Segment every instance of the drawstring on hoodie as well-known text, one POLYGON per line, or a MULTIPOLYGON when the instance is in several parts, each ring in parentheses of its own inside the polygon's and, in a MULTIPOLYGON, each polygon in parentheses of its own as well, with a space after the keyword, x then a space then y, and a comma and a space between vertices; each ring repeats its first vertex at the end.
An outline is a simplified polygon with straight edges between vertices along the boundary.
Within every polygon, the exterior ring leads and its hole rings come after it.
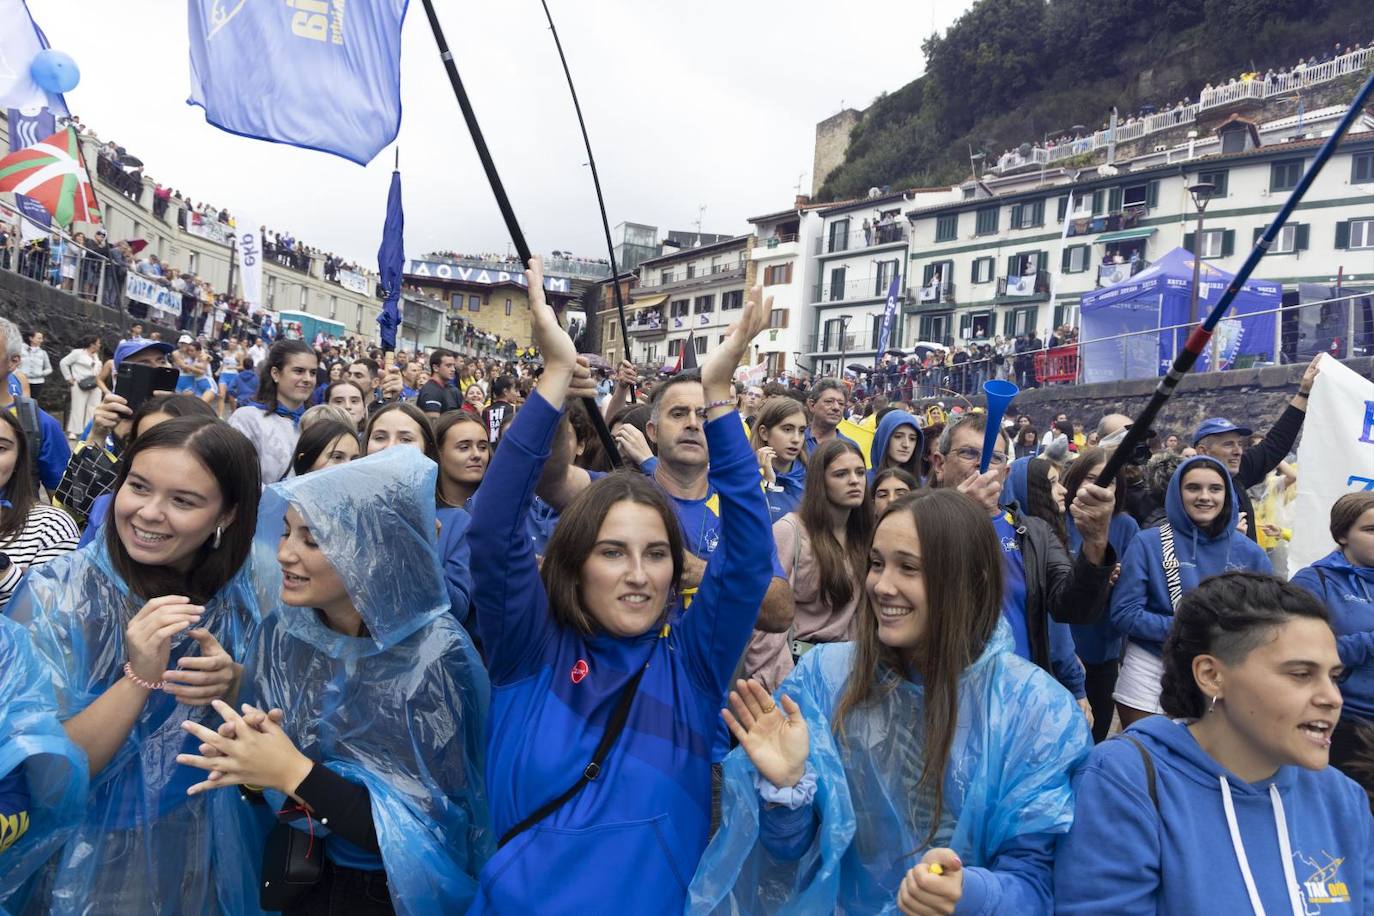
MULTIPOLYGON (((1292 860, 1292 854, 1285 814, 1280 792, 1276 785, 1270 784, 1270 793, 1286 886, 1293 916, 1304 916, 1305 912, 1292 860)), ((1237 822, 1231 790, 1225 775, 1219 775, 1223 804, 1232 843, 1255 916, 1266 916, 1252 873, 1237 822)))

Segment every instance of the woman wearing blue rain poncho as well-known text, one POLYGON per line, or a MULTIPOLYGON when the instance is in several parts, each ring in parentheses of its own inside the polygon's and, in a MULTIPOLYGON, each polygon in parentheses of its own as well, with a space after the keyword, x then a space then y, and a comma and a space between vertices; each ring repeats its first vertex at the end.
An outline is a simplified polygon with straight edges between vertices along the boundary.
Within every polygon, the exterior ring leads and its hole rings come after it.
POLYGON ((1056 836, 1069 830, 1074 805, 1069 780, 1091 747, 1087 725, 1070 695, 1048 673, 1014 655, 1009 627, 1000 620, 1002 581, 999 543, 983 512, 968 497, 944 489, 909 494, 887 508, 875 531, 854 643, 821 645, 806 655, 772 700, 756 682, 740 682, 725 718, 742 746, 726 758, 720 829, 702 858, 690 890, 690 913, 955 913, 1049 913, 1052 907, 1052 855, 1056 836))
POLYGON ((205 417, 187 417, 165 422, 141 435, 123 457, 107 524, 97 541, 30 571, 6 610, 10 618, 28 630, 36 655, 54 689, 57 719, 89 760, 90 795, 81 826, 36 879, 30 907, 35 912, 122 914, 254 913, 257 897, 243 831, 250 828, 241 802, 227 794, 189 799, 186 792, 199 773, 175 763, 177 753, 196 747, 180 728, 183 721, 218 721, 209 706, 213 698, 237 693, 243 645, 258 613, 247 564, 255 526, 259 488, 258 463, 248 440, 223 422, 205 417))
MULTIPOLYGON (((436 551, 435 464, 416 448, 390 448, 382 453, 273 485, 263 494, 257 550, 274 550, 280 568, 260 577, 260 592, 277 591, 280 597, 255 634, 245 660, 243 717, 225 703, 214 704, 226 720, 217 733, 193 724, 187 729, 203 742, 200 755, 182 755, 178 761, 212 771, 209 779, 191 788, 197 794, 220 786, 259 786, 280 821, 323 848, 322 876, 286 905, 287 913, 462 913, 475 895, 475 877, 492 849, 481 766, 490 683, 466 633, 451 616, 436 551), (329 908, 342 898, 348 909, 329 908)), ((262 864, 264 881, 283 869, 270 842, 262 864)), ((264 887, 264 903, 277 891, 264 887)))
POLYGON ((82 821, 87 801, 88 773, 85 755, 67 736, 56 716, 56 704, 47 671, 35 656, 26 630, 0 615, 0 739, 0 913, 19 909, 26 895, 24 884, 62 844, 82 821))

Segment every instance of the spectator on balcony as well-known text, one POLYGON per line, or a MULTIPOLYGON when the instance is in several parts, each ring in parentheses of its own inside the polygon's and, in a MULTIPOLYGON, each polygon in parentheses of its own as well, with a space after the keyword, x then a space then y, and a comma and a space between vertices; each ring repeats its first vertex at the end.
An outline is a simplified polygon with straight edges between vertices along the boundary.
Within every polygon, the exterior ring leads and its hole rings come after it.
POLYGON ((872 243, 872 226, 869 220, 865 218, 862 224, 862 228, 865 241, 865 246, 870 246, 872 243))

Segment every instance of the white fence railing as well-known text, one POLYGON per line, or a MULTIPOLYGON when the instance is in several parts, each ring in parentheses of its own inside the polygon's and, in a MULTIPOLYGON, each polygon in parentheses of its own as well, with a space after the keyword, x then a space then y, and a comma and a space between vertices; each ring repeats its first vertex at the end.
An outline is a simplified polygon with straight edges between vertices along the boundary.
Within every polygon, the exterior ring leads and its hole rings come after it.
POLYGON ((1111 129, 1104 129, 1074 140, 1045 147, 1034 146, 1027 156, 1015 150, 998 159, 997 171, 1002 172, 1028 165, 1048 165, 1108 147, 1113 142, 1128 142, 1148 135, 1195 122, 1200 111, 1223 106, 1245 99, 1267 99, 1362 71, 1374 58, 1374 46, 1334 58, 1324 63, 1308 66, 1268 79, 1247 80, 1203 90, 1196 103, 1163 111, 1117 126, 1114 139, 1111 129))

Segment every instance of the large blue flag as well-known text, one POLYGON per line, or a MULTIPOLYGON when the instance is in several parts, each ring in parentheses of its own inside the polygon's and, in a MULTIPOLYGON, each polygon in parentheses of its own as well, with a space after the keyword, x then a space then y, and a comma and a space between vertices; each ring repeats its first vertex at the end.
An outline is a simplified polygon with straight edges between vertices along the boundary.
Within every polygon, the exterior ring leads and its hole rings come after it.
MULTIPOLYGON (((30 14, 24 0, 0 0, 0 107, 34 111, 45 107, 58 116, 66 117, 69 113, 62 94, 48 92, 34 82, 30 69, 36 54, 50 47, 46 38, 30 14)), ((55 131, 51 130, 39 136, 42 140, 55 131)))
POLYGON ((401 323, 401 315, 399 310, 404 264, 403 242, 404 222, 400 174, 398 170, 393 172, 389 193, 382 240, 378 253, 380 278, 386 297, 382 310, 378 317, 381 341, 385 350, 394 350, 396 346, 396 335, 401 323))
POLYGON ((333 153, 364 165, 397 136, 401 116, 400 85, 401 28, 408 2, 401 0, 188 0, 192 89, 189 103, 203 107, 210 123, 232 133, 333 153))

